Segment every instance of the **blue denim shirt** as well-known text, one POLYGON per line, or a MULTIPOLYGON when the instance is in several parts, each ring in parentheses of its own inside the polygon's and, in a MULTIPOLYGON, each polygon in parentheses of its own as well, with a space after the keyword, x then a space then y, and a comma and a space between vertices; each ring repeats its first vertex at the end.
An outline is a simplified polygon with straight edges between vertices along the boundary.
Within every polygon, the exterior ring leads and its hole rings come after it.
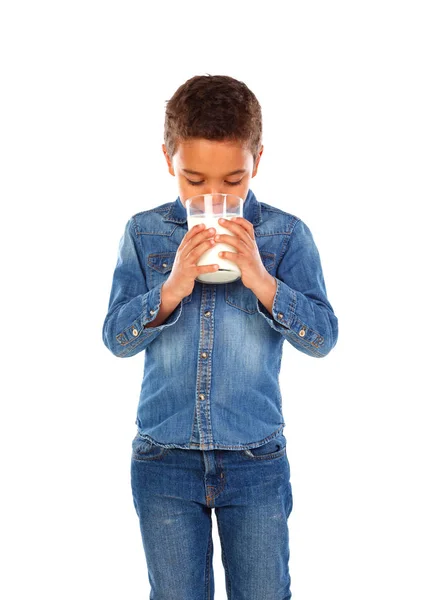
POLYGON ((338 322, 327 296, 319 255, 310 230, 300 219, 280 209, 259 201, 250 189, 243 205, 243 217, 253 224, 256 241, 263 264, 276 281, 276 290, 271 312, 267 310, 250 289, 244 286, 241 279, 228 284, 209 284, 196 281, 192 292, 181 301, 163 324, 153 327, 145 326, 156 317, 161 303, 161 286, 169 277, 177 249, 188 229, 186 210, 179 199, 133 215, 128 221, 120 241, 107 314, 103 326, 103 342, 116 357, 132 357, 145 349, 144 371, 135 423, 141 436, 159 446, 206 450, 222 449, 233 450, 257 447, 282 434, 284 423, 279 378, 283 344, 286 340, 298 350, 312 357, 324 357, 335 346, 338 334, 338 322))

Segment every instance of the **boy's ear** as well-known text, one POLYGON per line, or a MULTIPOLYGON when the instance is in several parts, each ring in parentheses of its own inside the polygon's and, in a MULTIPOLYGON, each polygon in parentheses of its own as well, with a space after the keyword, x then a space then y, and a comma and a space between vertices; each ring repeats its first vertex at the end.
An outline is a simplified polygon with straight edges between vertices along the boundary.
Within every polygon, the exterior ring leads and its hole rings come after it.
POLYGON ((167 151, 165 144, 162 144, 162 150, 163 152, 168 166, 169 172, 172 176, 176 176, 175 175, 173 167, 172 162, 167 151))
POLYGON ((251 177, 253 178, 257 173, 258 168, 261 156, 263 152, 264 146, 262 145, 256 159, 252 175, 251 177))

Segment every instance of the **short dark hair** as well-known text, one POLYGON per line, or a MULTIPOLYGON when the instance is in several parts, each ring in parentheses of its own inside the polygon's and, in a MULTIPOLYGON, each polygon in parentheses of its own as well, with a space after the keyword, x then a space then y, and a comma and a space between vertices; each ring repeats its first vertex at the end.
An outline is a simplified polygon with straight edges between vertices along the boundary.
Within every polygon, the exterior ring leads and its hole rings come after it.
POLYGON ((171 98, 166 103, 164 130, 164 141, 168 154, 172 158, 178 148, 178 143, 193 138, 202 138, 221 141, 227 140, 244 142, 252 154, 255 162, 261 146, 262 134, 262 117, 260 105, 256 97, 244 83, 229 76, 207 74, 195 76, 189 79, 179 87, 171 98))

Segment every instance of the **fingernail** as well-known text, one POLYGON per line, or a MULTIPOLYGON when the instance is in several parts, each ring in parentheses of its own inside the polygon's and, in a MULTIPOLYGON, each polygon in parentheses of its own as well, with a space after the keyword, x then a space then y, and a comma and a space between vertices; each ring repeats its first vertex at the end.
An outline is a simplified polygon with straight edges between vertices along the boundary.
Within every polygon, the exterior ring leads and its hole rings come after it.
POLYGON ((222 223, 226 222, 225 221, 225 219, 221 218, 218 220, 222 223))

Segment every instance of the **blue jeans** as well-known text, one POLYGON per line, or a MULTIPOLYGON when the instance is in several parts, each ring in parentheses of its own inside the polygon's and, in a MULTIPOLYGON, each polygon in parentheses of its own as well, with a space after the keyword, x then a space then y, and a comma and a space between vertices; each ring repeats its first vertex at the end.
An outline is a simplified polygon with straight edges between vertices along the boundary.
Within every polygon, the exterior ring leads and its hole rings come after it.
POLYGON ((217 450, 207 451, 161 447, 146 440, 138 433, 132 443, 131 482, 134 505, 138 516, 151 589, 150 600, 214 600, 212 520, 211 508, 215 508, 221 546, 227 596, 229 600, 287 600, 291 599, 289 567, 289 538, 287 521, 292 509, 292 491, 290 481, 290 468, 286 453, 286 440, 282 433, 261 446, 250 450, 217 450))

